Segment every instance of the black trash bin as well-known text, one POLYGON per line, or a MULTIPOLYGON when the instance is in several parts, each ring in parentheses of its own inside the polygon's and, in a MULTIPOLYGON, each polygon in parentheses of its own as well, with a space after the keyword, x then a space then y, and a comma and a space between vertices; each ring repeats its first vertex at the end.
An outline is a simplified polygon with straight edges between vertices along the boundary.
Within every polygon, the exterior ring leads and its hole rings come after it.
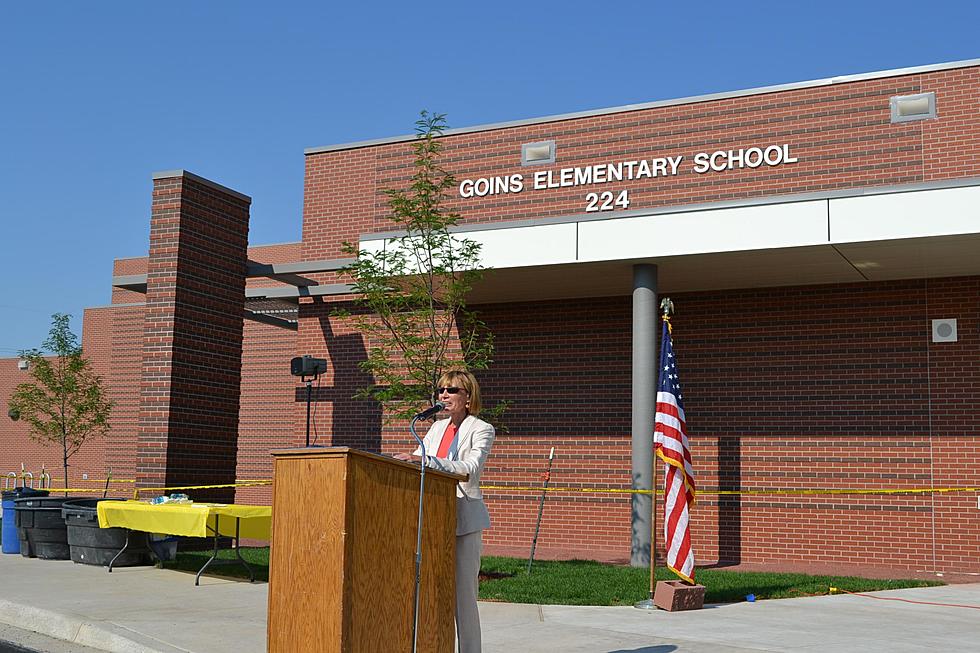
POLYGON ((2 526, 2 543, 0 549, 5 554, 13 554, 20 553, 20 546, 15 514, 15 500, 20 498, 37 497, 46 497, 49 493, 44 490, 39 490, 28 487, 17 487, 2 492, 2 507, 3 511, 2 526))
POLYGON ((14 500, 15 518, 22 556, 46 559, 65 560, 70 559, 70 552, 67 540, 67 529, 61 513, 62 505, 67 501, 84 497, 31 497, 14 500))
POLYGON ((71 561, 83 564, 107 566, 130 540, 126 551, 114 562, 113 567, 149 565, 153 564, 145 533, 132 531, 122 528, 100 528, 98 523, 97 506, 100 501, 116 501, 122 499, 93 499, 73 499, 64 503, 61 510, 67 529, 67 538, 71 561))

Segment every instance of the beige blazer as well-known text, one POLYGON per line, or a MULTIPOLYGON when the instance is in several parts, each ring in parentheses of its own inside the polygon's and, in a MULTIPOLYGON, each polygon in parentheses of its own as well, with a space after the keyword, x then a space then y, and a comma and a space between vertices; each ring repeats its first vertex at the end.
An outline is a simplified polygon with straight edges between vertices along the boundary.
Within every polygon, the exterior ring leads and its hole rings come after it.
MULTIPOLYGON (((435 457, 446 429, 450 423, 449 419, 439 420, 432 425, 423 440, 426 451, 428 467, 439 470, 468 476, 468 480, 459 482, 457 486, 457 536, 489 528, 490 520, 480 487, 480 478, 495 437, 495 427, 471 415, 462 422, 446 458, 435 457)), ((421 450, 416 448, 415 455, 421 455, 421 450)))

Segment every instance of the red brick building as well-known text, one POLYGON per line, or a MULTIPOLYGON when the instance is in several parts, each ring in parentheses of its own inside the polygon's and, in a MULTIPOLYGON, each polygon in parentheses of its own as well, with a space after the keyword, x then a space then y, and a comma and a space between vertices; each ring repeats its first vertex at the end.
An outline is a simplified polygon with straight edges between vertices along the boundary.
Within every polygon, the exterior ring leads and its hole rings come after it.
MULTIPOLYGON (((648 483, 657 298, 668 294, 677 307, 673 332, 700 492, 692 523, 697 561, 856 564, 942 572, 980 572, 980 255, 980 60, 824 80, 455 130, 445 135, 443 163, 461 182, 450 203, 463 217, 460 233, 483 244, 483 261, 493 269, 470 298, 498 340, 494 368, 480 377, 488 400, 510 399, 509 432, 498 437, 485 477, 494 527, 486 536, 487 551, 526 554, 533 531, 537 485, 551 446, 558 455, 538 548, 545 555, 620 559, 641 554, 643 518, 633 523, 629 488, 648 483)), ((83 448, 72 472, 104 479, 105 468, 145 486, 269 478, 271 449, 303 443, 306 392, 288 372, 289 357, 306 353, 329 359, 328 372, 314 393, 317 442, 393 452, 410 445, 404 428, 384 427, 377 406, 350 398, 368 380, 356 366, 367 348, 360 334, 330 315, 333 306, 350 298, 340 268, 344 240, 378 248, 391 235, 383 189, 404 187, 412 173, 410 136, 307 150, 302 243, 247 248, 248 197, 182 171, 155 174, 150 255, 116 262, 112 305, 85 311, 84 344, 116 399, 112 435, 83 448)), ((57 466, 57 453, 28 444, 22 426, 2 418, 0 470, 57 466)), ((0 397, 24 374, 9 360, 0 362, 0 397)), ((268 488, 239 489, 238 501, 268 501, 268 488)))

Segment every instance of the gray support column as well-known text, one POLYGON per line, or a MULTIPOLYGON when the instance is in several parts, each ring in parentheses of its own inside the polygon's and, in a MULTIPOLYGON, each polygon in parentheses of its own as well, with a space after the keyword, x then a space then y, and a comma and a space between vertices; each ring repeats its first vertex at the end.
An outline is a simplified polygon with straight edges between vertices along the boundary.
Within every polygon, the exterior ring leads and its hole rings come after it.
MULTIPOLYGON (((653 436, 658 375, 657 370, 657 286, 658 270, 655 264, 636 264, 633 269, 632 316, 632 489, 652 490, 653 477, 653 436)), ((651 517, 652 495, 633 494, 631 503, 632 525, 631 552, 631 565, 635 567, 649 567, 651 559, 651 517)))

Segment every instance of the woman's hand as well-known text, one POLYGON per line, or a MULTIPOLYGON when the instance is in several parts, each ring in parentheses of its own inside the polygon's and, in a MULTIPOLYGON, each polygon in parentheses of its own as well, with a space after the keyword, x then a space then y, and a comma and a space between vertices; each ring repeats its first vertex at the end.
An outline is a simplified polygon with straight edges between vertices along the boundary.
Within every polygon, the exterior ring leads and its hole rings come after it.
POLYGON ((407 462, 417 463, 421 460, 420 456, 416 456, 404 453, 397 453, 392 456, 396 459, 407 462))

